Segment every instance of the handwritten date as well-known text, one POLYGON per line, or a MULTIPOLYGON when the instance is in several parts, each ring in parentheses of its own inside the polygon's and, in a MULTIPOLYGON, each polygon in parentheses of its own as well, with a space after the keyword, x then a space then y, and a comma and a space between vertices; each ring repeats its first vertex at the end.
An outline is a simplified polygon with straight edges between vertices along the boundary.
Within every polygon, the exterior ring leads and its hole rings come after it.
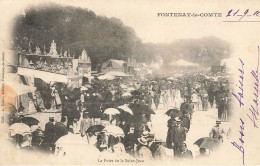
POLYGON ((255 19, 255 18, 260 17, 260 11, 256 10, 249 10, 251 9, 241 10, 240 9, 234 10, 232 9, 228 11, 226 17, 236 17, 239 19, 235 21, 243 21, 243 19, 245 19, 247 17, 251 17, 255 19))

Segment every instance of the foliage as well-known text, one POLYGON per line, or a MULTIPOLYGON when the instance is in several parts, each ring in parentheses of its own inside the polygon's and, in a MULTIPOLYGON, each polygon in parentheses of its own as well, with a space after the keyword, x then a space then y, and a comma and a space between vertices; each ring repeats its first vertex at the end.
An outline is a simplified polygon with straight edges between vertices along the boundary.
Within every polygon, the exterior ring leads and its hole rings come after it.
POLYGON ((80 55, 82 50, 86 49, 92 61, 92 65, 95 69, 97 65, 103 63, 104 61, 112 58, 117 59, 127 60, 128 57, 134 57, 140 62, 148 62, 152 60, 153 56, 152 52, 148 50, 147 46, 137 37, 133 29, 123 24, 122 21, 116 18, 109 18, 102 16, 98 16, 92 11, 85 9, 66 6, 62 6, 54 4, 50 4, 27 9, 24 14, 17 16, 14 26, 13 33, 13 40, 14 46, 26 51, 29 51, 29 41, 33 52, 38 45, 42 51, 46 48, 46 52, 49 52, 50 44, 52 40, 55 40, 58 53, 61 51, 68 51, 72 57, 74 53, 76 58, 80 55))

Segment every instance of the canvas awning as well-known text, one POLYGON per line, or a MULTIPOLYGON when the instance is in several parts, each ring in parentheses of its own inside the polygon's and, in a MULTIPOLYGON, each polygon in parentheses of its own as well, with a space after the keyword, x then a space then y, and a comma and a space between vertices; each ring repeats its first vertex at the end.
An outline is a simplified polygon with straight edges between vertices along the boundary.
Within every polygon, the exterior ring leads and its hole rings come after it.
POLYGON ((28 76, 30 77, 39 78, 46 82, 61 82, 66 83, 70 81, 78 80, 78 79, 82 78, 82 76, 72 75, 66 75, 54 73, 43 71, 33 69, 18 67, 18 72, 16 72, 20 75, 28 76))
POLYGON ((36 87, 34 87, 26 85, 20 83, 12 82, 14 81, 12 81, 5 82, 5 85, 7 85, 11 87, 17 94, 17 95, 21 95, 26 94, 30 92, 34 92, 36 89, 36 87))

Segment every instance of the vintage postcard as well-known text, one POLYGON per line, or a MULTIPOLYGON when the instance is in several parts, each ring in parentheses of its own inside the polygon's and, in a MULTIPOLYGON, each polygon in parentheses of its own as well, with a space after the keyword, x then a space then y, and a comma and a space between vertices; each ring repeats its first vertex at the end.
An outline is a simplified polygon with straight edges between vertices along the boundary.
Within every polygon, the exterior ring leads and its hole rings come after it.
POLYGON ((166 0, 98 0, 37 0, 0 0, 0 77, 1 81, 0 136, 0 165, 139 165, 260 165, 260 125, 258 88, 259 84, 260 28, 260 1, 231 0, 227 1, 200 0, 196 1, 166 0))

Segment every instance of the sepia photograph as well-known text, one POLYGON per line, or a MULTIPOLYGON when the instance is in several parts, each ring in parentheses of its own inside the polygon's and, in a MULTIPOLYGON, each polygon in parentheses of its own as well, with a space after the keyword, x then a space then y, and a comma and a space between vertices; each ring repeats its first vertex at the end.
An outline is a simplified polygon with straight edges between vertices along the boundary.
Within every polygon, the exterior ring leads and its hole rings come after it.
POLYGON ((200 1, 196 3, 189 1, 170 0, 160 1, 153 0, 133 1, 106 0, 96 1, 91 0, 55 1, 12 1, 2 0, 0 4, 1 34, 0 50, 1 56, 1 105, 0 164, 29 165, 161 165, 260 165, 260 140, 258 104, 258 78, 260 34, 260 12, 254 7, 260 4, 256 1, 249 2, 239 1, 234 5, 235 1, 200 1))

